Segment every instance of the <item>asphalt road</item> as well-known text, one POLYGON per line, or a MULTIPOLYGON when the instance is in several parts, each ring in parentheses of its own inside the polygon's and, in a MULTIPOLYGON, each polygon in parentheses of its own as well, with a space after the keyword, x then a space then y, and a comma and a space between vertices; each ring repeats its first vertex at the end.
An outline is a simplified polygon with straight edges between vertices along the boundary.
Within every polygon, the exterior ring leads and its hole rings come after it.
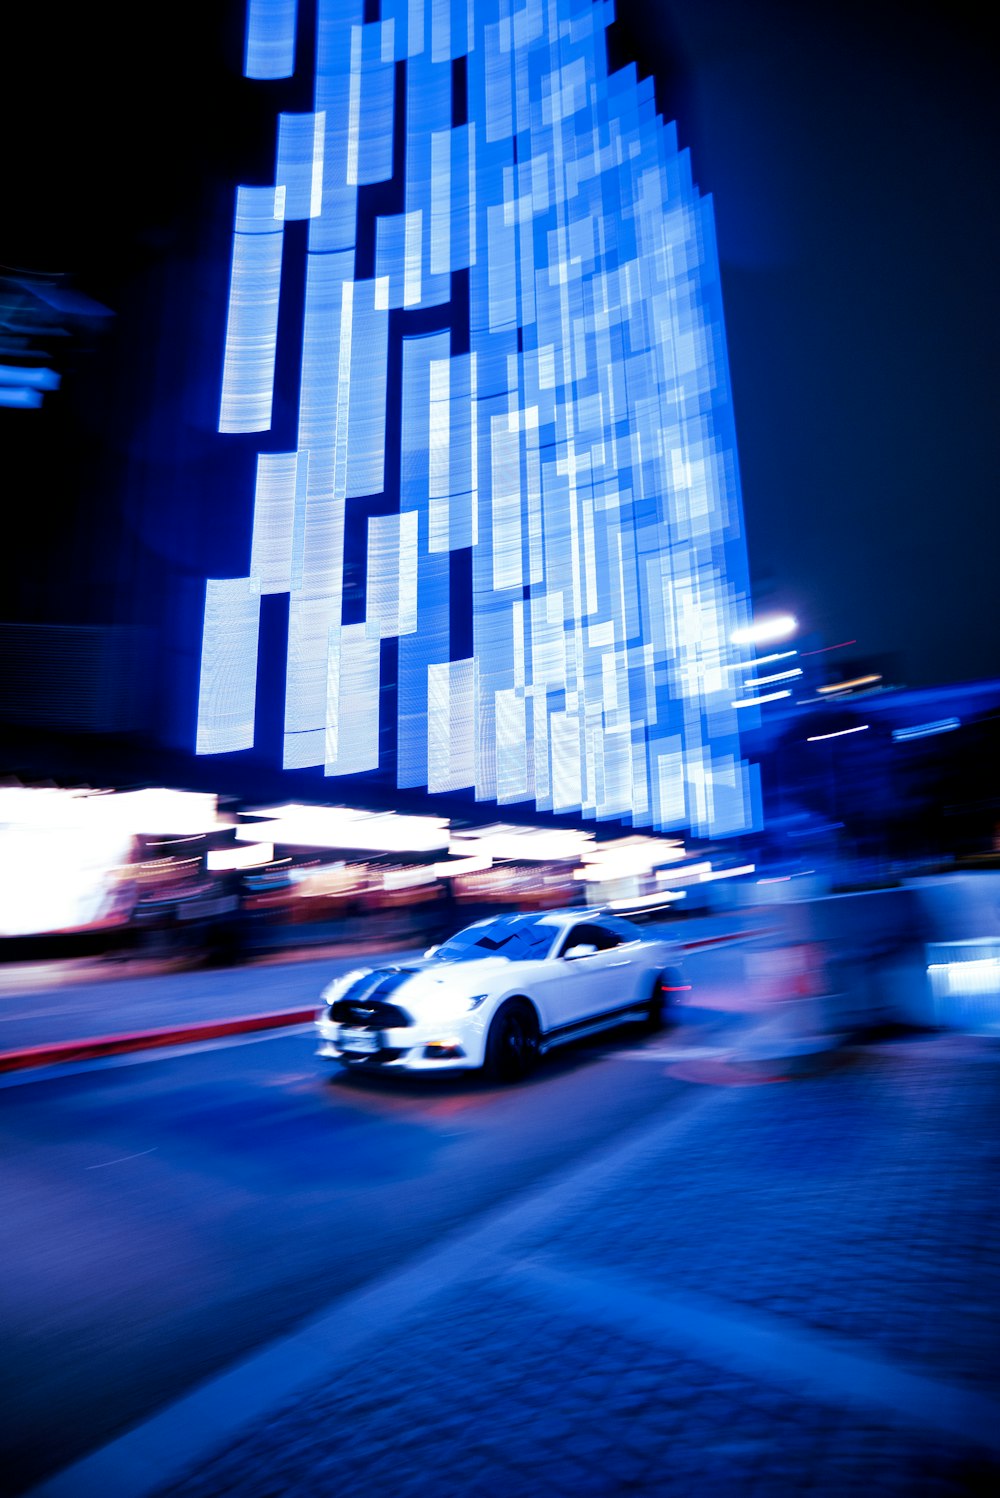
MULTIPOLYGON (((5 1330, 0 1406, 4 1426, 0 1487, 15 1494, 111 1438, 211 1375, 491 1208, 608 1144, 637 1121, 682 1106, 691 1089, 648 1051, 680 1037, 648 1040, 626 1030, 549 1056, 531 1082, 512 1089, 492 1088, 477 1079, 385 1079, 332 1073, 314 1056, 312 1034, 298 1030, 199 1047, 183 1053, 123 1057, 0 1089, 3 1146, 0 1179, 4 1209, 0 1240, 0 1318, 5 1330)), ((703 1010, 686 1017, 687 1033, 711 1020, 703 1010)))

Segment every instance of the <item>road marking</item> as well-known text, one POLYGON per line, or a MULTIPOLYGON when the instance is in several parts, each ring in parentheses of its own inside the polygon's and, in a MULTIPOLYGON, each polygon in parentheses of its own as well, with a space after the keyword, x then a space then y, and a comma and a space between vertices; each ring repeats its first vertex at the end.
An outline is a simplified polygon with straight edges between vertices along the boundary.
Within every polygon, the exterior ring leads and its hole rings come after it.
POLYGON ((147 1155, 156 1151, 157 1147, 152 1147, 149 1149, 112 1160, 93 1165, 85 1166, 87 1170, 99 1169, 133 1160, 147 1155))

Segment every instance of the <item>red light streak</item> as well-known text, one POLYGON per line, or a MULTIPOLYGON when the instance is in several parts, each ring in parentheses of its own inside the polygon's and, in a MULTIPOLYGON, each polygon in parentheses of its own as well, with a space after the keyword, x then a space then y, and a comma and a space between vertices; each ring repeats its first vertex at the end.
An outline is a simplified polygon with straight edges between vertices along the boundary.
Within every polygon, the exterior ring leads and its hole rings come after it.
POLYGON ((853 639, 847 641, 808 652, 803 651, 799 654, 805 656, 821 653, 846 647, 857 644, 857 640, 853 639))

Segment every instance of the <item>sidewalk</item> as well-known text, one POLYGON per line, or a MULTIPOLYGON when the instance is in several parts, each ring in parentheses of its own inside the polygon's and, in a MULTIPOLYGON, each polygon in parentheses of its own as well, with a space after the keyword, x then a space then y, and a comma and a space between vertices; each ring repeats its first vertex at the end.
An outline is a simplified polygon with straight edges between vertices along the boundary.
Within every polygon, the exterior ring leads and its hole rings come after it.
POLYGON ((880 1494, 987 1494, 1000 1484, 1000 1197, 1000 1052, 993 1042, 955 1035, 857 1048, 844 1068, 782 1085, 692 1088, 634 1135, 351 1297, 336 1301, 317 1285, 317 1319, 36 1491, 51 1498, 101 1493, 102 1498, 337 1495, 341 1498, 662 1494, 761 1495, 805 1492, 837 1498, 857 1488, 880 1494))

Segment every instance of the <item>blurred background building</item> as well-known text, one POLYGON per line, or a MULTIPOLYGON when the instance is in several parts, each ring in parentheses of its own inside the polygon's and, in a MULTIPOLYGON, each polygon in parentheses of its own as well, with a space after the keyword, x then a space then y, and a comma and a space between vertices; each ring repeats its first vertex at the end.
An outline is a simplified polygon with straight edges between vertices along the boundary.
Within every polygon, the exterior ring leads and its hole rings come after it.
MULTIPOLYGON (((644 898, 682 891, 669 876, 675 840, 686 837, 690 867, 824 872, 837 883, 892 877, 902 868, 992 858, 1000 812, 992 784, 996 683, 909 687, 906 664, 810 626, 808 575, 753 589, 758 616, 792 594, 806 601, 797 631, 771 646, 732 639, 751 622, 747 548, 766 497, 754 494, 744 526, 714 211, 668 119, 703 77, 703 45, 680 25, 673 69, 661 67, 664 23, 644 37, 633 12, 568 2, 556 36, 543 9, 477 6, 471 34, 465 6, 253 4, 178 8, 144 79, 117 66, 110 36, 81 16, 49 39, 21 15, 11 46, 26 60, 32 107, 11 96, 33 144, 12 163, 15 203, 2 257, 0 426, 17 490, 18 541, 0 550, 0 752, 9 788, 171 788, 212 797, 227 828, 255 808, 322 803, 446 822, 449 836, 426 856, 445 863, 468 831, 540 825, 584 839, 566 861, 491 853, 492 865, 433 879, 400 851, 275 841, 273 864, 226 863, 219 836, 123 882, 143 907, 168 873, 269 909, 347 910, 349 897, 414 909, 421 899, 644 898), (655 834, 665 857, 600 880, 574 877, 586 848, 655 834)), ((141 840, 165 833, 133 828, 129 865, 153 865, 141 840)))

